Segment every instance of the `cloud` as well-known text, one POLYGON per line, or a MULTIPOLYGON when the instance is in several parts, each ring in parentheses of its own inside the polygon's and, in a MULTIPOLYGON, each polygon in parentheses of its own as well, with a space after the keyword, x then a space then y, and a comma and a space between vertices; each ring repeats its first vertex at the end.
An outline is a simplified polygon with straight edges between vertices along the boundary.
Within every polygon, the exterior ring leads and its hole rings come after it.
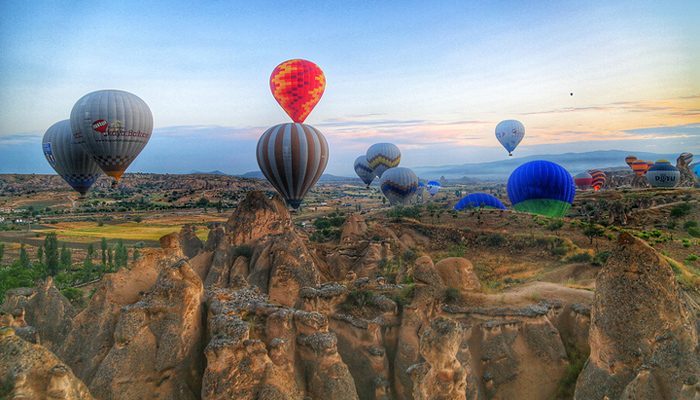
POLYGON ((690 124, 672 126, 665 126, 642 128, 637 129, 623 130, 624 133, 635 136, 644 137, 650 139, 661 136, 668 138, 668 137, 681 138, 700 137, 700 123, 692 123, 690 124))
POLYGON ((34 131, 36 132, 30 132, 14 135, 4 136, 0 136, 0 147, 13 146, 28 143, 41 143, 42 139, 45 132, 34 131))

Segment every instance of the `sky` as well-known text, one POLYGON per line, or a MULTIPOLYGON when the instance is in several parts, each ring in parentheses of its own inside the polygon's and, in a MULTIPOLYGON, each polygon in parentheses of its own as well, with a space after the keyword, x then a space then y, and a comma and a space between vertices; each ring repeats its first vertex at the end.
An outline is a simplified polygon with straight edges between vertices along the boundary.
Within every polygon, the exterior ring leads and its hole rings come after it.
POLYGON ((41 152, 41 137, 52 124, 68 118, 75 102, 89 92, 104 89, 126 90, 144 99, 155 115, 152 139, 126 172, 178 173, 219 170, 233 175, 258 170, 255 155, 257 140, 268 127, 291 121, 270 93, 269 78, 273 69, 283 61, 300 57, 318 64, 326 76, 325 94, 305 122, 322 131, 331 147, 327 173, 354 177, 353 161, 375 142, 394 142, 402 151, 401 166, 416 167, 496 161, 508 156, 493 134, 499 121, 514 118, 524 123, 526 134, 513 157, 599 150, 700 153, 700 2, 696 0, 486 1, 227 1, 223 0, 179 1, 30 0, 22 2, 0 1, 0 173, 54 173, 41 152))

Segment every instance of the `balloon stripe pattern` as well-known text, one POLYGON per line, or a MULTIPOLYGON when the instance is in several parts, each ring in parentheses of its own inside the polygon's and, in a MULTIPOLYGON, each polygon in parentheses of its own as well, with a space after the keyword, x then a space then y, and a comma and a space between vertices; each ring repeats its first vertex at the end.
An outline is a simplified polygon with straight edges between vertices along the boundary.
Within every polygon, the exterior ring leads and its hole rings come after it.
POLYGON ((101 90, 84 95, 74 106, 71 112, 70 123, 74 137, 93 158, 106 174, 113 177, 118 181, 123 173, 143 149, 151 137, 153 126, 153 118, 150 108, 142 99, 135 95, 127 92, 115 90, 101 90))
POLYGON ((606 179, 606 177, 605 173, 599 170, 591 170, 589 172, 593 178, 591 183, 591 187, 596 191, 600 189, 605 183, 606 179))
POLYGON ((320 131, 309 125, 297 123, 287 123, 277 125, 264 132, 258 142, 256 155, 259 167, 267 179, 292 207, 298 208, 305 196, 321 176, 328 162, 329 147, 327 141, 320 131))
POLYGON ((692 163, 693 159, 693 155, 692 153, 685 152, 680 154, 680 156, 684 159, 685 165, 689 165, 692 163))
POLYGON ((482 193, 475 193, 466 196, 459 201, 454 207, 455 210, 460 210, 466 208, 478 208, 484 205, 484 208, 492 208, 506 210, 505 206, 500 200, 493 196, 488 194, 482 193))
POLYGON ((507 185, 508 196, 515 210, 539 214, 559 218, 564 216, 573 202, 576 188, 572 176, 561 166, 552 162, 541 160, 536 160, 521 165, 510 175, 507 185))
POLYGON ((626 161, 627 165, 631 167, 631 164, 638 159, 637 158, 637 157, 633 155, 630 155, 625 158, 625 163, 626 161))
POLYGON ((100 176, 103 173, 99 166, 95 163, 90 155, 86 153, 80 144, 74 139, 71 129, 69 120, 63 120, 51 126, 44 135, 42 142, 42 148, 45 156, 48 162, 61 177, 65 181, 84 198, 89 189, 100 176))
POLYGON ((366 156, 362 155, 357 158, 354 163, 354 169, 356 173, 365 184, 369 187, 375 176, 374 170, 369 166, 366 160, 366 156))
POLYGON ((577 187, 582 190, 586 190, 590 185, 591 187, 592 181, 593 179, 591 174, 587 172, 582 172, 574 176, 574 182, 577 187))
POLYGON ((303 123, 308 116, 319 101, 324 92, 326 83, 325 75, 317 65, 309 61, 298 59, 292 59, 284 62, 277 66, 273 71, 270 78, 270 86, 273 96, 284 110, 292 119, 295 123, 303 123))
POLYGON ((634 172, 639 176, 643 176, 646 172, 649 167, 648 163, 644 160, 635 160, 630 165, 634 172))
POLYGON ((385 195, 392 205, 403 204, 408 204, 417 190, 418 184, 418 177, 411 169, 402 167, 398 167, 387 170, 382 178, 381 185, 381 189, 384 195, 385 195))
POLYGON ((401 159, 401 153, 398 147, 391 143, 375 143, 367 150, 366 157, 368 165, 373 169, 377 177, 381 177, 386 170, 397 167, 400 163, 401 159))

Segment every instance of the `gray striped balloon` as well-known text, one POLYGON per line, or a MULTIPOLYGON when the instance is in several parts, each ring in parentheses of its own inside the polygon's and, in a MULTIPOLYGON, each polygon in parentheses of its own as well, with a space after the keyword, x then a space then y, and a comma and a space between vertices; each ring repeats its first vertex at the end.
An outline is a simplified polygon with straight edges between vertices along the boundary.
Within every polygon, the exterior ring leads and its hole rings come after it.
POLYGON ((298 208, 304 197, 321 176, 328 162, 328 144, 322 133, 312 126, 300 123, 284 123, 272 127, 265 131, 259 140, 256 153, 258 165, 267 179, 292 207, 298 208))
POLYGON ((118 181, 123 173, 146 145, 151 136, 153 128, 153 116, 149 107, 142 99, 132 93, 116 90, 101 90, 84 95, 73 107, 70 117, 71 128, 76 139, 93 158, 106 174, 118 181))
POLYGON ((42 141, 42 146, 43 152, 48 162, 61 177, 75 190, 82 195, 79 198, 84 199, 87 192, 102 173, 102 171, 89 154, 85 152, 81 145, 74 139, 71 129, 69 120, 63 120, 51 126, 44 135, 42 141))

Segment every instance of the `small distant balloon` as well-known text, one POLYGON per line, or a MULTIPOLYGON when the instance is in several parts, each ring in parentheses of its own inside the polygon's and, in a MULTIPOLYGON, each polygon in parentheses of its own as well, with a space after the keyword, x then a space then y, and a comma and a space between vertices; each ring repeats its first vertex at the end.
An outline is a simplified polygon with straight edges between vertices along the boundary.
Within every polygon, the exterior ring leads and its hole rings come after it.
POLYGON ((439 191, 441 187, 440 183, 436 181, 429 181, 426 186, 426 188, 431 196, 435 196, 439 191))
POLYGON ((631 164, 638 159, 637 158, 637 157, 633 155, 630 155, 625 158, 625 160, 626 164, 631 167, 631 164))
POLYGON ((686 165, 688 165, 692 163, 693 159, 693 154, 688 152, 685 152, 680 154, 681 155, 679 156, 683 158, 686 165))
POLYGON ((509 152, 509 156, 512 156, 512 153, 517 146, 522 140, 525 134, 525 129, 523 124, 516 120, 504 120, 497 125, 495 131, 495 135, 504 148, 509 152))
POLYGON ((401 160, 401 153, 398 147, 391 143, 375 143, 366 151, 366 157, 368 165, 373 169, 377 177, 381 178, 384 172, 391 168, 397 167, 401 160))
POLYGON ((573 177, 575 185, 580 189, 584 191, 589 188, 592 184, 593 178, 591 174, 587 172, 581 172, 573 177))
POLYGON ((479 208, 483 206, 484 208, 499 209, 506 210, 506 208, 500 200, 493 196, 488 194, 482 193, 475 193, 464 197, 454 206, 454 210, 460 210, 466 208, 468 209, 473 208, 479 208))
POLYGON ((605 173, 601 171, 596 169, 596 170, 587 171, 591 174, 592 178, 591 187, 596 191, 598 191, 605 183, 606 179, 606 175, 605 173))
POLYGON ((571 91, 570 96, 573 96, 573 92, 572 93, 571 91))
POLYGON ((646 160, 636 160, 631 163, 631 167, 635 173, 639 176, 643 176, 646 172, 649 166, 646 160))
POLYGON ((693 171, 696 176, 696 177, 700 178, 700 163, 696 165, 695 166, 693 171))
POLYGON ((312 62, 300 59, 292 59, 284 62, 278 65, 273 71, 270 78, 270 86, 273 96, 284 110, 292 119, 295 123, 303 123, 313 109, 319 101, 324 92, 326 83, 325 75, 319 67, 312 62))
POLYGON ((354 169, 356 173, 365 184, 368 189, 371 183, 374 179, 376 175, 374 171, 367 162, 365 154, 356 158, 354 162, 354 169))

